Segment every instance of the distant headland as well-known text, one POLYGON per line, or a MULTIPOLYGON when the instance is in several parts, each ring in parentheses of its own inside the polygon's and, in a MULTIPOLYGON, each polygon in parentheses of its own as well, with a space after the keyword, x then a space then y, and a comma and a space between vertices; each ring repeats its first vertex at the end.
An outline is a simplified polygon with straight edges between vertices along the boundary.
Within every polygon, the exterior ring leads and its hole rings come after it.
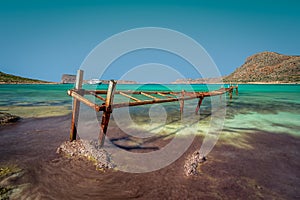
POLYGON ((214 78, 185 79, 180 79, 171 83, 178 84, 189 84, 212 83, 219 83, 223 81, 225 83, 233 83, 268 84, 298 83, 300 83, 300 56, 293 56, 283 55, 278 53, 272 52, 262 52, 248 57, 243 65, 237 68, 234 72, 227 76, 214 78))
POLYGON ((45 81, 34 79, 26 78, 9 74, 5 73, 0 71, 0 84, 56 84, 55 82, 51 82, 45 81))

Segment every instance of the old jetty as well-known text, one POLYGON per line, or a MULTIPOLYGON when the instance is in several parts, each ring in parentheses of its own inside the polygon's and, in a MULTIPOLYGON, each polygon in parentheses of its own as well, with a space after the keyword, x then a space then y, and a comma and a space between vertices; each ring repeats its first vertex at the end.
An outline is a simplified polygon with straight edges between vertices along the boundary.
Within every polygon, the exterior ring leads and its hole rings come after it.
POLYGON ((111 114, 114 109, 131 106, 136 106, 150 104, 154 104, 179 101, 180 103, 180 109, 181 115, 183 112, 184 104, 184 100, 199 99, 198 103, 196 107, 195 112, 197 114, 200 108, 202 102, 205 97, 220 96, 224 94, 229 93, 229 98, 232 99, 232 94, 235 88, 236 95, 238 95, 238 86, 231 86, 227 88, 221 88, 217 90, 206 92, 187 92, 183 90, 178 92, 168 91, 117 91, 115 90, 117 82, 113 80, 109 81, 109 85, 107 90, 94 90, 96 91, 82 89, 83 77, 83 70, 78 70, 76 78, 75 88, 68 91, 68 95, 72 96, 74 98, 73 105, 71 126, 70 133, 70 141, 76 140, 77 130, 78 118, 80 107, 80 103, 83 103, 93 109, 97 112, 102 112, 102 118, 99 136, 99 141, 100 145, 103 145, 107 131, 108 126, 111 114), (103 102, 100 106, 84 97, 87 95, 92 95, 103 102), (114 102, 114 95, 121 95, 131 100, 126 102, 114 102), (138 95, 145 96, 152 100, 142 100, 137 97, 138 95), (100 95, 105 95, 105 99, 103 96, 100 95))

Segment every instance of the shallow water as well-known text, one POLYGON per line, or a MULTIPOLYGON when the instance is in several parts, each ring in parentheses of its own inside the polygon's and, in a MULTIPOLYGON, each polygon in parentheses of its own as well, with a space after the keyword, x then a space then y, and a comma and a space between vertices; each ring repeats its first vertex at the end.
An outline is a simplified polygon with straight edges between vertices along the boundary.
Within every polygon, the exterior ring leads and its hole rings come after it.
MULTIPOLYGON (((256 128, 262 130, 277 132, 282 132, 292 134, 299 134, 300 108, 300 85, 245 85, 239 85, 239 96, 234 95, 234 101, 227 101, 225 129, 242 126, 248 128, 256 128)), ((64 115, 70 113, 72 104, 72 98, 67 95, 67 90, 73 88, 73 84, 67 84, 63 85, 0 85, 0 111, 9 112, 20 116, 24 118, 33 117, 44 117, 64 115)), ((117 90, 128 90, 161 91, 166 90, 173 91, 190 90, 199 91, 206 91, 209 89, 219 89, 222 85, 193 85, 189 86, 185 85, 169 85, 147 84, 145 85, 117 85, 117 90)), ((130 115, 139 126, 147 125, 149 122, 149 110, 151 106, 147 105, 145 106, 132 107, 129 109, 130 115)), ((166 112, 168 122, 174 121, 178 121, 179 115, 178 116, 179 106, 178 102, 159 104, 166 112)), ((197 103, 196 100, 185 101, 185 112, 188 115, 192 113, 197 103)), ((211 106, 209 97, 203 101, 201 108, 201 114, 210 113, 211 106)), ((88 89, 106 89, 107 85, 92 86, 90 85, 83 85, 88 89)), ((114 102, 121 102, 128 99, 116 96, 114 102)), ((101 103, 93 98, 91 100, 101 103)), ((223 86, 228 88, 228 85, 223 86)))
MULTIPOLYGON (((221 136, 225 137, 236 131, 246 129, 266 131, 285 134, 300 135, 300 128, 299 124, 300 120, 300 85, 251 85, 244 84, 239 86, 239 95, 233 95, 233 100, 226 100, 224 94, 220 102, 219 97, 205 98, 201 106, 200 115, 194 115, 195 108, 197 104, 197 100, 193 100, 185 101, 184 112, 183 118, 180 114, 179 102, 175 102, 118 109, 114 110, 110 121, 111 126, 117 126, 126 132, 150 132, 150 134, 157 134, 166 135, 175 130, 180 129, 183 125, 188 126, 192 126, 194 130, 192 134, 206 134, 210 129, 212 121, 225 124, 217 127, 223 129, 221 136), (218 121, 218 117, 211 112, 212 106, 211 102, 215 103, 215 109, 224 114, 226 113, 225 118, 218 121)), ((71 113, 72 103, 72 98, 67 95, 67 90, 73 88, 73 84, 66 84, 64 85, 0 85, 0 112, 8 112, 26 118, 33 118, 57 116, 62 116, 71 113)), ((218 89, 221 87, 228 87, 228 85, 166 85, 153 84, 137 85, 128 85, 117 85, 117 90, 168 91, 206 91, 210 89, 218 89)), ((84 85, 84 89, 96 90, 107 89, 108 85, 84 85)), ((89 108, 81 105, 81 109, 86 110, 88 116, 96 117, 96 114, 89 108)), ((128 99, 116 94, 114 102, 122 102, 128 99)), ((101 104, 103 103, 90 96, 91 101, 101 104)), ((101 120, 101 113, 97 113, 98 122, 101 120)), ((140 95, 136 98, 145 99, 150 99, 140 95)), ((98 137, 96 133, 92 136, 95 140, 98 137)), ((188 135, 188 130, 184 132, 188 135)), ((87 121, 91 120, 87 117, 87 121)))

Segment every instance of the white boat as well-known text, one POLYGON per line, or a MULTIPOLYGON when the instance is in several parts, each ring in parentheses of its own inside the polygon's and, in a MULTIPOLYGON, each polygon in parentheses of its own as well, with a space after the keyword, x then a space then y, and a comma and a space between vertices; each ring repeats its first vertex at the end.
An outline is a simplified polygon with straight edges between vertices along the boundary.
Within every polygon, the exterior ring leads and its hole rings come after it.
POLYGON ((102 83, 101 80, 97 79, 92 79, 88 81, 88 84, 96 85, 100 85, 102 83))

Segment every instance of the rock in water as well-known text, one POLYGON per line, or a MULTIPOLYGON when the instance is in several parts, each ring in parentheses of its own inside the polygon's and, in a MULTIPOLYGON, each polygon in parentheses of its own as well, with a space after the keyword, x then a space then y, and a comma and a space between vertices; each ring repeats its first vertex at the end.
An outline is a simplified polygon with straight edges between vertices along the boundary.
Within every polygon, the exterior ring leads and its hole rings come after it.
POLYGON ((19 116, 13 115, 8 113, 0 112, 0 125, 4 125, 6 124, 15 122, 21 119, 19 116))
POLYGON ((85 157, 86 159, 94 161, 94 163, 98 169, 103 169, 114 168, 114 166, 111 161, 110 156, 104 149, 100 148, 97 141, 96 141, 75 140, 71 142, 67 141, 63 143, 59 148, 58 146, 57 153, 63 154, 67 156, 76 158, 77 157, 85 157))
POLYGON ((206 161, 206 157, 200 155, 199 151, 195 151, 192 155, 192 156, 187 159, 184 166, 184 172, 186 176, 197 175, 198 173, 198 169, 197 169, 200 164, 205 162, 206 161))
POLYGON ((1 166, 0 169, 0 199, 6 200, 11 199, 21 199, 22 195, 22 192, 29 187, 29 183, 21 184, 16 184, 18 179, 19 179, 23 176, 24 172, 24 171, 14 166, 9 166, 11 167, 4 166, 6 167, 1 166))

